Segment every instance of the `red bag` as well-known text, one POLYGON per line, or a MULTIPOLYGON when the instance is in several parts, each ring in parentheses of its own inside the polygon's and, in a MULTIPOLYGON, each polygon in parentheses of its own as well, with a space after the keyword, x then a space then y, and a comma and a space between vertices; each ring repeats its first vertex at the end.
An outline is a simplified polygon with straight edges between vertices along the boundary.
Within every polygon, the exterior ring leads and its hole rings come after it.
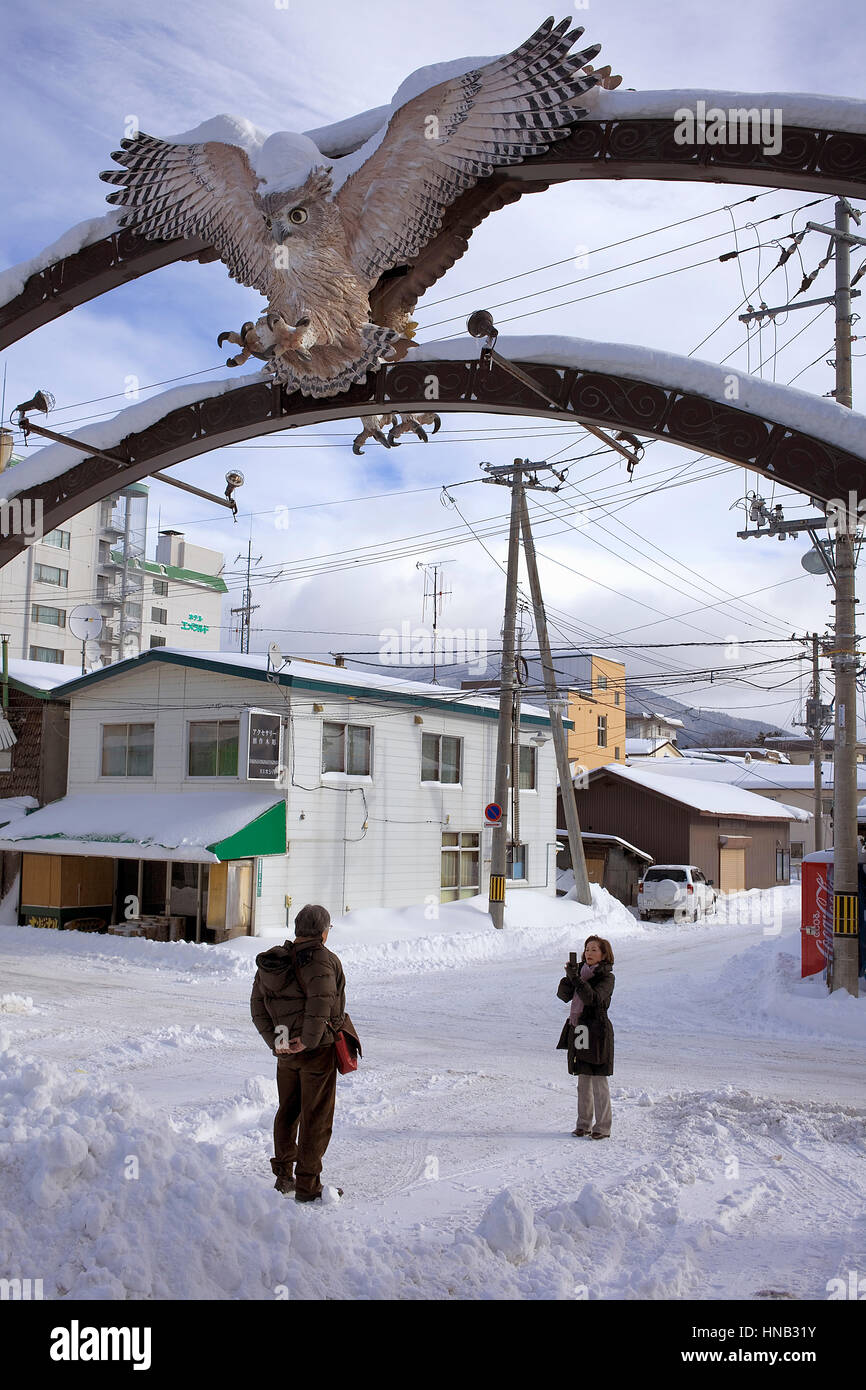
POLYGON ((340 1074, 346 1074, 356 1071, 358 1064, 357 1051, 354 1041, 345 1032, 340 1031, 335 1038, 337 1069, 340 1074))

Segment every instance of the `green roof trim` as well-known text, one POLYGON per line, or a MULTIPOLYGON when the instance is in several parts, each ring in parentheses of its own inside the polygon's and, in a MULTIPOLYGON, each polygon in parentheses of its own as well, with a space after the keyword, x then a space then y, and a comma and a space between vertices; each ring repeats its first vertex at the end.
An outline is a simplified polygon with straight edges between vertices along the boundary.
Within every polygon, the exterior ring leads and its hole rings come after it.
POLYGON ((280 801, 238 831, 222 840, 206 846, 221 861, 269 855, 284 855, 286 851, 286 801, 280 801))
MULTIPOLYGON (((221 577, 173 566, 169 566, 133 558, 128 563, 130 569, 138 569, 158 577, 206 586, 220 593, 227 593, 227 586, 221 577)), ((123 565, 123 554, 119 551, 111 551, 111 558, 119 565, 123 565)))
MULTIPOLYGON (((280 673, 278 683, 293 690, 308 690, 313 693, 325 692, 369 703, 377 701, 405 704, 430 711, 431 707, 474 717, 498 720, 498 707, 488 709, 472 707, 459 701, 434 701, 425 695, 393 690, 330 682, 324 677, 320 680, 310 677, 280 673)), ((220 661, 214 656, 187 655, 166 649, 156 648, 70 682, 63 687, 64 696, 119 674, 126 674, 150 661, 160 661, 259 682, 268 682, 267 671, 237 666, 229 661, 220 661)), ((521 725, 550 726, 549 715, 521 712, 521 725)), ((565 728, 574 728, 573 721, 563 717, 562 723, 565 728)), ((465 696, 470 699, 475 692, 467 691, 465 696)), ((323 673, 331 668, 322 665, 323 673)))

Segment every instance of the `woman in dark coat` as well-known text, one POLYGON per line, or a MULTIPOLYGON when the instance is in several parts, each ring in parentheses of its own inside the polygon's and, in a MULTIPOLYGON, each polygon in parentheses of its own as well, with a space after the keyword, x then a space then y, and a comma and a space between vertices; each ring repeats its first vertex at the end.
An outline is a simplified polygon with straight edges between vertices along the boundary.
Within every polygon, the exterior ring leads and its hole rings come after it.
POLYGON ((587 938, 580 963, 565 965, 566 973, 557 990, 558 998, 571 1003, 570 1014, 556 1047, 567 1050, 569 1075, 578 1075, 578 1116, 574 1135, 580 1137, 590 1134, 594 1140, 610 1137, 611 1110, 607 1077, 613 1074, 614 1034, 607 1012, 615 981, 612 971, 614 957, 610 942, 594 935, 587 938))

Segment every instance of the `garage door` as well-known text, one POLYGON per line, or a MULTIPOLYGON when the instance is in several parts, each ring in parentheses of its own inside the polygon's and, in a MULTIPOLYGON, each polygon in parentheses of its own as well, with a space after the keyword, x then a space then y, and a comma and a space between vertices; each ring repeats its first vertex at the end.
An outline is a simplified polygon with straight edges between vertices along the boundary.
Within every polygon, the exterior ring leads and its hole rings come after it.
POLYGON ((745 849, 737 849, 721 848, 720 853, 720 891, 725 892, 743 891, 745 887, 745 849))

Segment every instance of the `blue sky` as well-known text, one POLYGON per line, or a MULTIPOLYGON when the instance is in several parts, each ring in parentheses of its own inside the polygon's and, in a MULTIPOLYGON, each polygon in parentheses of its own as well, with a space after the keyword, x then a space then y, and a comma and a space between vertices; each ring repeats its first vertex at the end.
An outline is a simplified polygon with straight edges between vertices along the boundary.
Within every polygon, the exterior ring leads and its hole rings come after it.
MULTIPOLYGON (((521 42, 546 15, 545 6, 523 0, 389 4, 246 0, 147 5, 37 3, 7 15, 2 171, 8 198, 0 232, 0 259, 5 266, 32 255, 70 226, 107 210, 100 178, 130 116, 155 135, 170 136, 221 112, 244 116, 267 131, 311 129, 387 102, 409 72, 431 62, 506 51, 521 42)), ((479 477, 478 461, 584 454, 594 445, 578 432, 495 417, 450 416, 429 446, 411 441, 389 454, 371 444, 362 460, 351 455, 354 421, 258 441, 180 465, 176 475, 217 491, 228 465, 246 474, 238 522, 160 484, 152 485, 152 548, 157 518, 224 552, 232 587, 250 529, 263 577, 299 560, 430 533, 428 546, 389 563, 257 584, 253 645, 321 655, 336 650, 376 651, 382 629, 421 621, 420 560, 448 559, 449 603, 441 621, 455 628, 486 628, 496 646, 501 616, 505 535, 447 548, 438 532, 464 523, 437 498, 440 484, 479 477)), ((746 255, 523 318, 527 312, 734 249, 728 205, 763 190, 708 184, 587 182, 566 184, 501 211, 476 230, 468 253, 418 306, 422 341, 460 331, 467 312, 494 302, 510 333, 554 333, 639 344, 687 355, 728 315, 779 255, 771 238, 832 216, 832 201, 797 213, 813 194, 772 193, 732 213, 746 255), (713 210, 711 215, 606 252, 597 248, 713 210), (540 266, 572 257, 582 245, 591 249, 585 269, 568 263, 534 274, 540 266), (684 248, 645 267, 629 263, 676 247, 684 248), (750 229, 746 224, 783 210, 786 217, 750 229), (704 248, 686 245, 712 233, 726 233, 704 248), (579 280, 603 270, 614 271, 582 289, 579 280), (520 272, 524 278, 487 290, 489 283, 520 272)), ((735 506, 755 477, 705 462, 685 470, 690 453, 659 443, 647 452, 645 475, 713 476, 634 500, 622 466, 595 459, 576 465, 569 481, 593 474, 585 490, 609 503, 601 528, 538 524, 547 599, 564 620, 555 642, 580 631, 605 642, 743 641, 824 628, 832 611, 826 584, 800 569, 805 543, 739 542, 744 513, 735 506)), ((628 89, 693 87, 861 96, 865 22, 854 6, 736 0, 719 7, 596 0, 574 14, 628 89)), ((7 407, 44 384, 57 396, 56 426, 70 428, 121 406, 127 376, 146 384, 202 373, 200 380, 227 374, 215 335, 255 315, 262 301, 216 266, 171 265, 70 314, 7 351, 7 407)), ((832 309, 809 328, 807 311, 752 340, 750 362, 766 359, 764 375, 822 395, 832 388, 832 309)), ((755 681, 668 690, 689 702, 783 724, 800 717, 798 665, 755 681)), ((708 666, 723 649, 627 653, 628 675, 708 666)), ((745 334, 734 313, 698 355, 746 368, 745 334)), ((460 509, 473 525, 505 511, 505 494, 480 485, 460 488, 460 509)), ((782 302, 800 283, 796 257, 763 286, 767 302, 782 302)), ((809 271, 824 254, 826 242, 813 236, 801 248, 809 271)), ((806 498, 779 493, 789 516, 807 514, 806 498)), ((855 404, 866 402, 863 361, 855 361, 855 404)), ((737 659, 769 659, 779 648, 741 648, 737 659)), ((810 293, 832 292, 832 265, 810 293)))

